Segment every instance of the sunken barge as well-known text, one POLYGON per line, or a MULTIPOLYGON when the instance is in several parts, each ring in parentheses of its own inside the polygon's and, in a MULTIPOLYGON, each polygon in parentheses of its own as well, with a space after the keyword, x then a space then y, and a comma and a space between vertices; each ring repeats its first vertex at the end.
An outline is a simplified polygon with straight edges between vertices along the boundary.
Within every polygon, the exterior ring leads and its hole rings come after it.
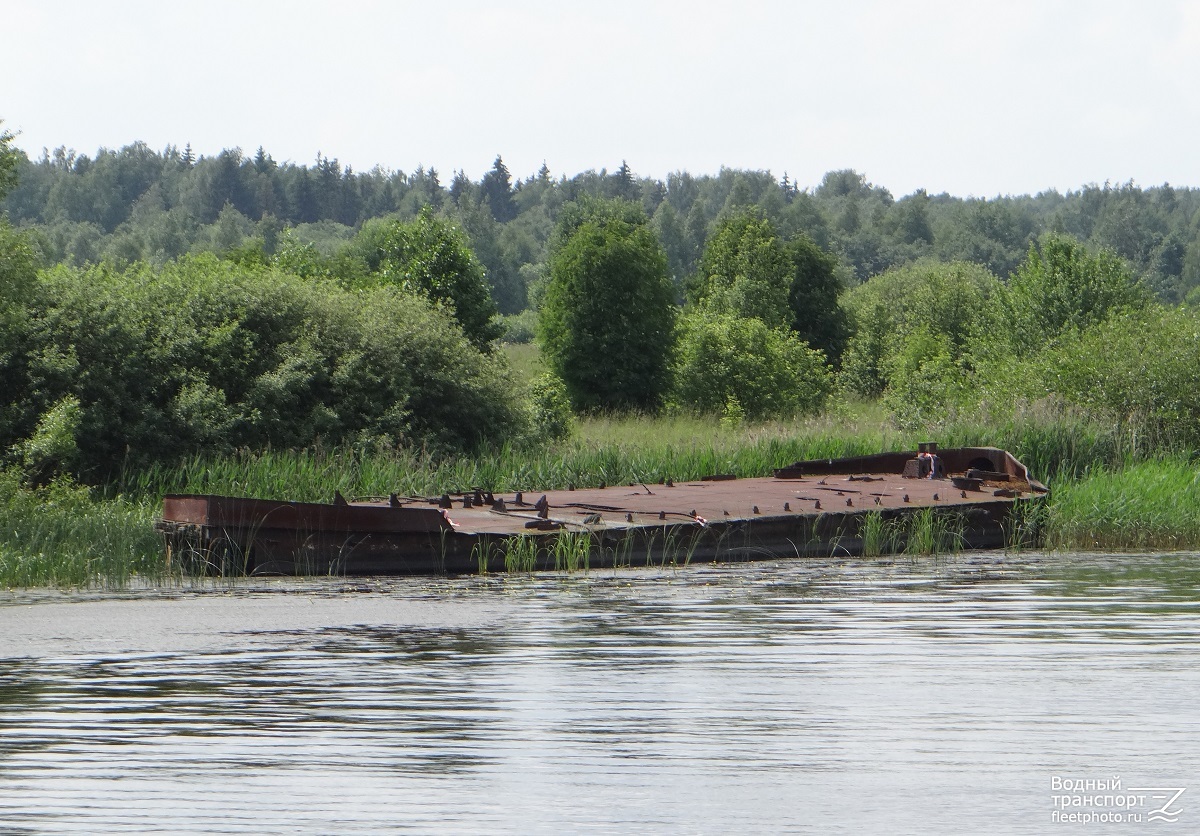
POLYGON ((392 496, 324 504, 208 495, 167 495, 156 527, 164 536, 168 561, 194 573, 229 575, 406 575, 551 570, 810 557, 874 555, 889 552, 1002 548, 1036 538, 1029 507, 1048 492, 1011 453, 988 447, 939 450, 926 443, 918 451, 796 462, 760 479, 717 475, 694 481, 498 494, 478 489, 432 497, 392 496))

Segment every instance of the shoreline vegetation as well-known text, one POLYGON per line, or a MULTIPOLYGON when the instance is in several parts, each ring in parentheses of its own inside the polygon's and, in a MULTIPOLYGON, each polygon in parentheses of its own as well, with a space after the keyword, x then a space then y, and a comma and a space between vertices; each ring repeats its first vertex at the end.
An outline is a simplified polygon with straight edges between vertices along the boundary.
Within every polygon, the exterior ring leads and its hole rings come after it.
MULTIPOLYGON (((12 470, 0 474, 0 587, 40 586, 121 588, 136 579, 155 586, 183 581, 166 567, 161 537, 152 528, 165 492, 213 493, 308 501, 328 501, 336 490, 351 498, 391 494, 430 495, 473 487, 502 491, 699 478, 717 472, 756 477, 797 459, 847 456, 910 448, 931 433, 900 432, 883 420, 876 405, 844 405, 838 410, 800 422, 735 423, 709 416, 599 416, 580 420, 571 438, 520 449, 503 444, 461 455, 439 455, 413 450, 368 450, 350 446, 194 456, 173 467, 156 466, 123 473, 103 490, 60 480, 33 491, 20 486, 12 470)), ((1011 450, 1052 491, 1041 511, 1044 549, 1054 551, 1170 551, 1200 549, 1200 477, 1191 456, 1139 448, 1126 431, 1064 416, 1029 415, 1007 424, 948 423, 932 432, 943 446, 988 445, 1011 450)))
MULTIPOLYGON (((695 478, 720 473, 759 477, 797 460, 915 449, 918 442, 1006 448, 1053 490, 1033 514, 1046 548, 1064 550, 1200 550, 1200 487, 1200 189, 1125 185, 984 201, 918 192, 898 199, 854 170, 831 171, 811 190, 768 172, 723 169, 718 176, 639 178, 629 169, 513 179, 500 158, 478 183, 457 172, 447 188, 428 170, 352 172, 320 154, 313 169, 233 150, 208 159, 172 147, 160 154, 140 143, 91 157, 61 148, 30 161, 0 124, 0 586, 115 586, 174 582, 153 524, 165 493, 209 493, 291 500, 522 490, 695 478)), ((872 553, 901 539, 880 524, 872 530, 872 553)), ((928 550, 940 548, 936 521, 927 521, 928 550)))

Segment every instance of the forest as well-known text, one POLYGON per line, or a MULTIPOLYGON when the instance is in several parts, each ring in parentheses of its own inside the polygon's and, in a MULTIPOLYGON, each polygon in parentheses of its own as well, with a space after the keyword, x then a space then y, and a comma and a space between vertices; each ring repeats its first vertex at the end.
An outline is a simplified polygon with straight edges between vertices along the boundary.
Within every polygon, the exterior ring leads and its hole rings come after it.
MULTIPOLYGON (((441 490, 438 462, 471 459, 471 481, 529 487, 534 468, 544 483, 685 473, 673 441, 659 444, 658 464, 619 441, 605 453, 579 431, 614 417, 667 436, 662 420, 709 419, 712 434, 742 428, 732 461, 760 443, 757 428, 773 423, 795 451, 798 422, 823 422, 848 452, 932 437, 1007 446, 1049 477, 1075 478, 1164 456, 1188 458, 1200 444, 1200 190, 1172 186, 1088 185, 1075 192, 983 198, 915 193, 898 198, 853 170, 831 171, 811 190, 770 172, 723 169, 718 174, 639 178, 624 161, 614 170, 512 177, 500 156, 479 181, 429 170, 356 172, 319 153, 313 165, 277 162, 263 149, 197 157, 188 146, 155 151, 140 143, 87 156, 61 147, 32 160, 0 129, 0 493, 17 520, 56 497, 135 497, 135 517, 165 489, 247 490, 245 472, 213 485, 202 475, 275 462, 261 492, 300 496, 316 483, 283 479, 323 461, 351 462, 338 479, 370 478, 369 462, 392 461, 392 473, 426 472, 421 490, 441 490), (523 347, 534 351, 532 371, 512 365, 523 347)), ((1192 514, 1163 537, 1200 539, 1192 514)), ((0 543, 26 561, 37 550, 0 543)))
POLYGON ((1187 332, 1200 291, 1200 192, 1189 188, 1092 185, 1075 192, 984 199, 915 193, 899 198, 850 169, 829 173, 810 191, 770 172, 724 169, 718 174, 639 178, 624 161, 614 170, 555 176, 545 167, 523 179, 512 176, 500 156, 478 183, 455 171, 446 186, 436 169, 355 171, 319 153, 311 167, 233 149, 208 157, 136 143, 90 156, 60 147, 32 161, 4 134, 6 397, 0 413, 0 446, 50 473, 66 462, 32 463, 36 440, 67 418, 79 443, 70 447, 75 472, 104 480, 121 464, 158 462, 171 453, 372 438, 462 450, 483 439, 567 433, 571 415, 607 410, 692 411, 738 420, 786 419, 850 401, 880 402, 897 426, 915 426, 958 411, 996 410, 999 404, 1051 402, 1141 426, 1173 443, 1190 444, 1189 405, 1171 399, 1183 371, 1159 356, 1160 386, 1136 393, 1114 368, 1087 369, 1084 356, 1100 342, 1122 342, 1143 361, 1147 326, 1160 341, 1187 332), (520 402, 495 342, 531 342, 536 335, 547 370, 520 402))
POLYGON ((384 217, 413 218, 427 205, 462 227, 485 270, 500 313, 513 314, 529 307, 545 266, 547 246, 562 207, 584 196, 625 199, 640 204, 663 246, 671 276, 679 283, 694 274, 709 236, 720 219, 738 208, 756 207, 786 240, 802 233, 837 259, 842 281, 849 287, 892 268, 927 259, 976 263, 1003 280, 1024 260, 1030 244, 1048 231, 1068 235, 1094 250, 1111 249, 1165 303, 1181 303, 1200 282, 1199 190, 1163 185, 1144 188, 1133 183, 1088 185, 1064 194, 1051 190, 1032 196, 959 197, 918 191, 899 198, 854 170, 830 171, 814 189, 802 188, 785 173, 724 169, 715 175, 670 174, 665 180, 637 176, 623 160, 614 170, 555 175, 545 166, 523 178, 511 175, 500 156, 478 183, 455 171, 450 176, 422 167, 408 173, 377 168, 358 173, 319 153, 312 164, 278 163, 262 148, 249 155, 235 148, 207 158, 171 146, 159 152, 137 142, 117 150, 101 149, 91 156, 61 147, 32 160, 13 148, 15 184, 0 203, 14 227, 31 230, 47 263, 161 263, 194 252, 226 253, 245 246, 258 246, 270 257, 291 237, 330 255, 370 219, 384 217))

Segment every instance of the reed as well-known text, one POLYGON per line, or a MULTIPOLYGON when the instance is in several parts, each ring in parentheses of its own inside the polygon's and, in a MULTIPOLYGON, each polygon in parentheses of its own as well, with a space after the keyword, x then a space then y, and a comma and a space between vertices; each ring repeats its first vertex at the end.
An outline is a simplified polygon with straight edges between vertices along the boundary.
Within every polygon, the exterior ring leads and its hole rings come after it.
POLYGON ((1110 421, 1096 421, 1076 410, 1039 403, 1018 407, 998 420, 985 415, 960 416, 940 426, 935 439, 945 447, 972 446, 993 446, 1008 450, 1026 465, 1035 476, 1045 483, 1059 479, 1074 479, 1096 468, 1114 468, 1131 461, 1156 456, 1162 451, 1147 445, 1137 426, 1116 424, 1110 421))
POLYGON ((472 546, 471 555, 477 567, 477 573, 480 575, 486 575, 489 571, 490 561, 495 547, 489 538, 479 538, 472 546))
POLYGON ((1075 480, 1058 485, 1046 510, 1044 536, 1047 547, 1064 550, 1141 551, 1162 551, 1200 548, 1200 466, 1183 455, 1136 462, 1111 470, 1094 469, 1075 480))
POLYGON ((898 553, 925 556, 959 552, 964 541, 964 520, 958 512, 942 509, 924 508, 909 514, 888 518, 878 511, 868 512, 858 521, 858 536, 861 542, 862 555, 869 558, 898 553))
POLYGON ((871 409, 844 411, 797 423, 771 422, 733 427, 717 418, 683 414, 661 417, 631 416, 595 416, 579 420, 574 437, 565 441, 520 447, 507 444, 458 455, 440 455, 428 449, 312 448, 296 451, 242 451, 226 456, 195 456, 172 467, 158 466, 122 474, 106 493, 155 500, 165 493, 215 493, 328 502, 335 490, 351 498, 392 494, 428 496, 478 487, 496 491, 548 489, 605 484, 660 483, 668 479, 693 479, 722 472, 747 477, 767 475, 775 468, 800 459, 833 458, 915 447, 919 440, 937 440, 944 446, 998 446, 1012 451, 1043 481, 1077 478, 1097 468, 1114 468, 1158 453, 1143 446, 1134 428, 1094 423, 1077 414, 1034 407, 993 423, 980 416, 960 417, 924 431, 904 433, 892 429, 871 409))
POLYGON ((960 514, 926 507, 905 518, 904 532, 905 554, 926 556, 960 552, 963 541, 963 521, 960 514))
POLYGON ((577 572, 581 569, 586 573, 590 567, 590 557, 593 544, 592 535, 588 532, 578 532, 562 531, 554 540, 551 550, 555 571, 577 572))
POLYGON ((166 493, 214 493, 326 502, 336 490, 348 497, 385 496, 391 493, 426 496, 478 487, 496 491, 547 489, 604 484, 660 483, 668 479, 692 479, 719 473, 758 477, 798 459, 859 455, 891 448, 897 439, 872 429, 857 435, 833 423, 800 425, 769 424, 744 427, 736 432, 714 419, 679 416, 667 419, 601 417, 583 420, 574 439, 525 449, 508 445, 457 456, 440 456, 425 450, 394 449, 378 450, 312 448, 296 451, 240 451, 228 456, 194 456, 173 467, 158 466, 121 474, 108 493, 157 498, 166 493))
MULTIPOLYGON (((1015 410, 1002 419, 962 415, 914 434, 891 429, 875 406, 851 404, 822 417, 795 423, 730 424, 719 419, 683 414, 667 416, 595 416, 579 420, 574 436, 566 441, 523 447, 505 444, 451 457, 428 449, 378 449, 363 445, 328 448, 317 445, 300 451, 243 451, 225 456, 193 456, 171 466, 125 471, 110 485, 90 490, 64 483, 36 491, 24 488, 14 471, 0 471, 0 583, 9 586, 120 586, 136 576, 156 583, 173 579, 153 524, 164 493, 208 493, 328 502, 337 490, 347 497, 430 496, 478 487, 499 492, 605 484, 657 483, 723 473, 758 477, 795 460, 849 456, 914 447, 919 440, 936 440, 944 446, 997 446, 1010 450, 1053 488, 1050 498, 1013 523, 1011 543, 1028 543, 1030 531, 1041 531, 1048 546, 1060 549, 1200 549, 1200 486, 1189 453, 1155 450, 1135 426, 1092 422, 1082 415, 1041 405, 1015 410)), ((902 532, 909 552, 956 549, 953 533, 918 515, 914 530, 902 532)), ((624 556, 631 565, 651 560, 686 566, 696 546, 684 537, 624 556)), ((861 533, 868 553, 898 551, 902 533, 883 520, 868 518, 861 533)), ((590 535, 561 538, 562 546, 546 557, 563 569, 585 567, 590 558, 590 535)), ((525 572, 531 558, 523 542, 503 548, 505 569, 525 572)), ((481 554, 482 566, 492 566, 492 553, 481 554)))
POLYGON ((529 536, 517 535, 505 539, 503 546, 505 571, 509 573, 531 573, 535 569, 538 549, 537 538, 529 536))
POLYGON ((860 529, 862 544, 862 552, 864 557, 876 557, 895 551, 895 526, 885 519, 881 512, 875 511, 866 514, 862 519, 860 529))
POLYGON ((0 506, 0 585, 7 587, 53 586, 64 587, 123 587, 136 575, 155 582, 165 580, 169 574, 163 556, 163 542, 153 529, 153 508, 119 499, 93 503, 86 489, 61 484, 41 492, 26 491, 14 484, 12 475, 0 473, 0 506))

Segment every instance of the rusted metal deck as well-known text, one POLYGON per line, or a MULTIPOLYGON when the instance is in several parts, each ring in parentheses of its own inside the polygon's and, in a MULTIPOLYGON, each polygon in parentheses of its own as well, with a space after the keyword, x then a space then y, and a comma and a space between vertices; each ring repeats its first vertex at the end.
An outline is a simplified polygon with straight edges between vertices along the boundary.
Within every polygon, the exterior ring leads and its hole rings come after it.
POLYGON ((196 570, 226 574, 421 574, 659 564, 846 554, 902 550, 911 534, 913 522, 924 509, 935 509, 951 548, 997 548, 1014 539, 1013 508, 1046 492, 1010 454, 994 448, 958 448, 933 454, 889 453, 861 458, 799 462, 776 471, 775 477, 738 479, 718 475, 704 480, 499 494, 477 489, 438 497, 402 497, 322 504, 213 496, 167 495, 159 527, 166 537, 168 557, 196 570))

